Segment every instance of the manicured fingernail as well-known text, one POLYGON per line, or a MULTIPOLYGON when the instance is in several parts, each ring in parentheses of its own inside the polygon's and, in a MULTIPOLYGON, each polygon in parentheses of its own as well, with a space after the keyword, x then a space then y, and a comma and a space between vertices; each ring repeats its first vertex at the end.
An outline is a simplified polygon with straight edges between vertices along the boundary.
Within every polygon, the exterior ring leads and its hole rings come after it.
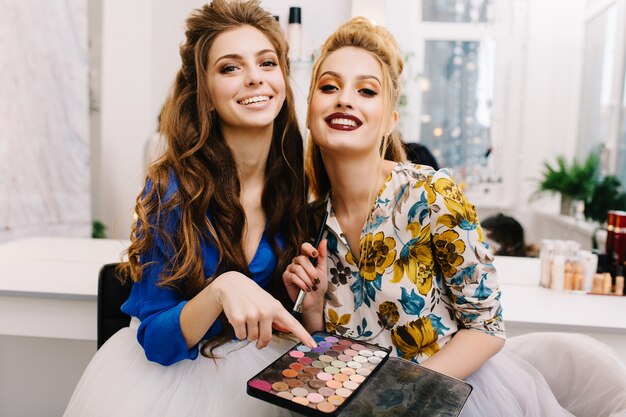
POLYGON ((315 285, 313 285, 312 288, 313 291, 316 291, 317 290, 317 286, 315 285))
POLYGON ((317 276, 314 280, 314 284, 319 284, 320 282, 319 276, 318 278, 317 276))
POLYGON ((312 256, 314 257, 317 257, 318 256, 318 252, 319 251, 315 250, 312 252, 312 256))

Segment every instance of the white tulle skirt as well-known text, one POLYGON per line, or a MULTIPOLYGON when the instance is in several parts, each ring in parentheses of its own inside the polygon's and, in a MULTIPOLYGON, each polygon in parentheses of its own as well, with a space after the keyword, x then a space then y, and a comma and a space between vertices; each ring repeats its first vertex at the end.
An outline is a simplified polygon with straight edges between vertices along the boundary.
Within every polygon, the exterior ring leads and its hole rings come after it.
MULTIPOLYGON (((294 342, 276 337, 266 349, 257 350, 254 343, 232 342, 217 349, 216 353, 223 358, 216 361, 199 356, 195 361, 183 361, 167 367, 148 361, 136 339, 136 328, 126 328, 114 335, 97 353, 85 371, 67 407, 64 417, 108 417, 223 416, 230 417, 259 416, 292 416, 288 411, 246 395, 246 381, 292 347, 294 342)), ((466 380, 474 387, 461 417, 609 417, 626 416, 626 370, 611 349, 589 337, 574 334, 534 333, 509 339, 506 347, 466 380)))
POLYGON ((216 349, 215 354, 223 359, 212 360, 199 355, 196 360, 185 360, 170 366, 164 366, 147 360, 142 347, 138 344, 136 328, 124 328, 111 337, 100 349, 89 364, 75 390, 65 412, 64 417, 178 417, 223 416, 227 417, 250 416, 292 416, 288 411, 252 397, 246 393, 246 381, 291 348, 295 342, 275 337, 267 347, 260 350, 256 348, 255 343, 242 342, 231 342, 216 349))
POLYGON ((466 380, 475 387, 463 413, 462 417, 559 417, 563 416, 590 417, 626 417, 626 368, 609 347, 588 336, 564 333, 532 333, 509 339, 503 350, 492 358, 466 380))

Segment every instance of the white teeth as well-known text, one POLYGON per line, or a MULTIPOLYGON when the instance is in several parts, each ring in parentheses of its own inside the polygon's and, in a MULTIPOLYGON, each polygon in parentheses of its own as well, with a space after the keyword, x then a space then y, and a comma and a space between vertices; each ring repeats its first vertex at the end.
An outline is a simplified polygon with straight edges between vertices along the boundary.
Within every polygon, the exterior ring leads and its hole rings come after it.
POLYGON ((336 119, 331 119, 330 123, 332 124, 350 126, 357 126, 357 123, 353 120, 342 118, 338 118, 336 119))
POLYGON ((267 101, 271 98, 268 96, 255 96, 239 101, 239 104, 246 105, 259 102, 267 101))

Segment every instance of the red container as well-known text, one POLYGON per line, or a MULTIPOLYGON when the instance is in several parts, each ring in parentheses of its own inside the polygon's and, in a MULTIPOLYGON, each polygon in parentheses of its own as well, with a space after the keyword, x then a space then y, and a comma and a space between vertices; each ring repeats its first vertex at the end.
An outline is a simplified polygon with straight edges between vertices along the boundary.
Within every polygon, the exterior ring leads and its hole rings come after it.
POLYGON ((615 267, 623 265, 626 260, 626 212, 622 211, 613 211, 613 227, 611 232, 607 232, 607 253, 609 253, 609 235, 612 231, 611 251, 613 252, 614 266, 615 267))
POLYGON ((605 248, 605 252, 609 254, 613 253, 614 243, 614 231, 616 215, 619 211, 612 210, 607 212, 607 235, 605 248))

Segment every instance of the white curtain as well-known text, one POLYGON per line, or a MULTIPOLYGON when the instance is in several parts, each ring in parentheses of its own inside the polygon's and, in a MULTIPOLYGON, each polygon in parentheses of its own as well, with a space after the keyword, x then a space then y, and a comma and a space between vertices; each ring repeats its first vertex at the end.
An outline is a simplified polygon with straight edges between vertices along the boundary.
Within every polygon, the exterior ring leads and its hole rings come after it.
POLYGON ((43 235, 89 236, 91 229, 90 189, 89 109, 87 0, 28 0, 0 0, 0 111, 0 241, 24 236, 43 235))

